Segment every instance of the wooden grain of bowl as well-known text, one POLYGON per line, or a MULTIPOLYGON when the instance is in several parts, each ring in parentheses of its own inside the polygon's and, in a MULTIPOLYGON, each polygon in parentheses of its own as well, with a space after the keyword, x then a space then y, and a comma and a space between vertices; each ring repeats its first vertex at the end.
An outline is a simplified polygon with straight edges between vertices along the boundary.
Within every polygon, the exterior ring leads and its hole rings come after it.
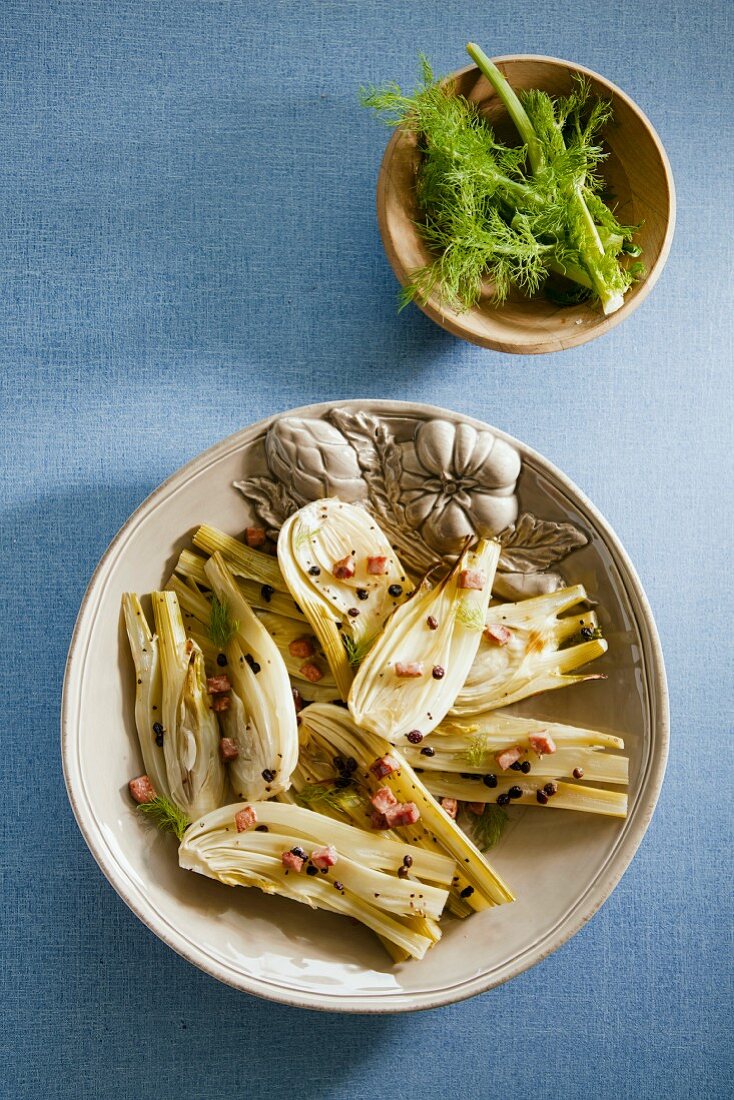
MULTIPOLYGON (((601 169, 608 189, 615 197, 615 210, 622 224, 642 224, 634 240, 644 249, 641 259, 648 273, 626 293, 624 306, 606 318, 597 307, 582 305, 560 308, 541 295, 531 300, 516 292, 501 305, 492 305, 489 292, 475 307, 460 313, 442 304, 436 295, 420 308, 439 325, 471 343, 508 353, 539 354, 566 349, 589 342, 619 324, 644 301, 659 277, 670 249, 675 223, 675 191, 670 165, 660 139, 646 116, 624 92, 591 70, 553 57, 514 55, 493 59, 515 90, 538 88, 556 96, 569 93, 575 73, 586 75, 595 95, 613 101, 614 119, 605 127, 603 138, 609 155, 601 169)), ((386 253, 397 278, 404 285, 411 271, 430 261, 431 256, 415 227, 420 217, 415 194, 415 179, 420 157, 415 136, 398 128, 388 144, 382 161, 377 188, 378 223, 386 253)), ((518 145, 518 135, 497 95, 485 77, 472 65, 452 75, 458 93, 479 104, 500 139, 518 145)))

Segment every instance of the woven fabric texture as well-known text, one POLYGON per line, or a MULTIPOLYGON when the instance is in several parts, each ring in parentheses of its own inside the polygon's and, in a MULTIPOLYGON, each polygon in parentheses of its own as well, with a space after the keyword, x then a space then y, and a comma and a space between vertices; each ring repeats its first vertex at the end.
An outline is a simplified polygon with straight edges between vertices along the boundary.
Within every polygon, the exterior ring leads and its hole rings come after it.
POLYGON ((731 756, 732 336, 732 6, 726 1, 497 0, 484 6, 462 0, 332 2, 267 0, 5 0, 0 6, 0 331, 2 614, 2 862, 4 1095, 15 1097, 185 1100, 373 1097, 386 1090, 407 1097, 717 1098, 731 1095, 731 756), (178 958, 136 920, 102 877, 75 826, 61 776, 58 719, 65 656, 78 607, 94 565, 125 518, 164 477, 214 441, 267 414, 313 401, 363 396, 424 400, 485 419, 541 450, 581 486, 615 527, 642 576, 660 628, 671 686, 672 744, 668 774, 654 821, 633 864, 607 904, 567 946, 516 981, 469 1002, 410 1017, 333 1017, 271 1005, 227 989, 178 958), (410 84, 422 49, 442 72, 460 66, 470 37, 492 54, 535 51, 587 64, 623 87, 652 118, 669 152, 677 184, 680 219, 669 264, 652 296, 625 324, 590 346, 554 356, 519 358, 480 350, 450 337, 413 308, 396 314, 396 285, 381 248, 374 211, 374 187, 386 133, 356 102, 359 83, 395 78, 410 84))

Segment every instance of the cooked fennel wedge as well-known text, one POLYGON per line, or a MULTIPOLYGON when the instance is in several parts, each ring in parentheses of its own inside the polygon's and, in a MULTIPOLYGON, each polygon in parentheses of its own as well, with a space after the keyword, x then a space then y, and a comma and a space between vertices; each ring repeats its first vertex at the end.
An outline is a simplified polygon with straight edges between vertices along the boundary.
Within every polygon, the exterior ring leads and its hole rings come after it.
POLYGON ((345 825, 298 806, 270 801, 222 807, 190 825, 179 848, 179 865, 231 886, 254 886, 267 893, 276 893, 313 907, 340 913, 358 920, 407 955, 421 959, 434 941, 420 930, 423 920, 437 921, 443 910, 455 866, 452 860, 431 854, 430 862, 420 848, 345 825), (314 848, 335 848, 336 862, 324 872, 308 874, 306 868, 313 868, 314 848), (252 828, 239 832, 235 815, 248 808, 254 812, 253 823, 267 827, 267 832, 252 828), (301 870, 285 867, 282 856, 300 849, 306 858, 301 870), (421 876, 426 869, 443 880, 444 887, 424 883, 421 876), (405 856, 411 857, 410 876, 399 877, 397 871, 405 866, 405 856))
MULTIPOLYGON (((260 553, 229 537, 221 535, 219 541, 230 550, 229 556, 225 551, 220 551, 236 579, 237 584, 243 596, 253 609, 270 611, 304 623, 305 617, 285 590, 285 584, 281 577, 279 581, 282 590, 274 589, 272 585, 263 583, 243 576, 241 571, 243 566, 234 561, 231 551, 232 546, 245 551, 247 561, 251 561, 251 556, 260 553)), ((207 558, 185 549, 181 553, 175 567, 175 574, 187 582, 193 582, 193 587, 209 587, 204 568, 207 558)), ((251 566, 251 571, 262 573, 264 569, 259 562, 256 568, 251 566)), ((201 528, 204 533, 212 529, 201 528)))
POLYGON ((162 689, 158 637, 152 634, 138 597, 135 593, 123 593, 122 600, 125 623, 136 674, 135 720, 145 771, 159 796, 170 796, 163 746, 156 743, 157 732, 153 727, 162 722, 162 689))
POLYGON ((517 786, 522 793, 506 805, 533 805, 543 809, 565 809, 623 818, 627 815, 628 800, 626 792, 588 786, 556 780, 546 775, 511 772, 497 777, 497 786, 490 790, 480 781, 482 777, 464 778, 454 773, 432 772, 425 774, 426 786, 437 799, 446 797, 471 803, 496 803, 498 798, 517 786), (550 781, 557 790, 541 805, 537 796, 550 781))
POLYGON ((487 610, 485 629, 474 661, 451 709, 451 715, 470 715, 510 704, 544 691, 552 690, 599 677, 595 674, 569 674, 607 652, 607 642, 598 635, 598 624, 594 612, 585 611, 561 618, 557 617, 587 599, 584 586, 578 585, 512 604, 495 604, 487 610), (586 632, 590 640, 573 641, 578 636, 582 640, 586 632))
POLYGON ((464 551, 449 574, 432 589, 426 581, 414 596, 397 610, 359 668, 348 698, 349 708, 357 725, 380 735, 393 743, 404 743, 406 736, 419 738, 435 728, 449 711, 475 659, 482 635, 493 580, 500 551, 499 543, 481 539, 475 549, 464 551))
POLYGON ((374 518, 363 508, 334 499, 324 499, 307 505, 290 517, 282 527, 278 541, 278 562, 292 598, 306 616, 319 640, 335 679, 341 698, 346 699, 354 676, 353 670, 364 657, 389 616, 406 598, 411 584, 393 549, 374 518))
MULTIPOLYGON (((305 618, 298 620, 268 612, 256 612, 277 645, 294 686, 306 701, 333 701, 338 695, 334 679, 330 674, 323 654, 315 653, 313 658, 295 658, 288 648, 292 641, 310 636, 310 628, 305 618), (316 683, 303 673, 304 667, 312 676, 314 668, 320 676, 316 683)), ((215 644, 210 635, 212 628, 212 607, 211 592, 192 580, 186 581, 174 574, 167 583, 167 589, 176 593, 189 632, 204 653, 209 674, 216 674, 222 670, 216 665, 217 657, 223 648, 215 644)), ((242 583, 234 580, 242 598, 249 603, 242 583)), ((204 572, 204 579, 207 586, 211 583, 204 572)))
POLYGON ((231 685, 231 705, 221 716, 223 730, 235 744, 239 754, 230 763, 230 782, 237 796, 246 799, 257 799, 274 795, 288 788, 298 754, 298 739, 295 709, 287 670, 275 643, 243 597, 222 556, 216 552, 205 565, 206 576, 220 608, 225 609, 231 630, 230 636, 224 647, 228 663, 226 669, 231 685))
POLYGON ((159 644, 162 684, 162 701, 163 749, 170 797, 190 818, 201 815, 220 805, 224 797, 226 778, 219 751, 219 728, 207 689, 204 659, 200 649, 186 633, 176 595, 171 592, 153 592, 152 601, 159 644))
POLYGON ((626 784, 628 780, 628 758, 605 749, 624 749, 624 741, 616 736, 554 722, 547 722, 491 712, 462 727, 459 722, 446 720, 428 740, 434 754, 425 757, 415 746, 406 746, 403 751, 407 760, 429 772, 437 771, 463 774, 474 773, 479 781, 485 774, 498 772, 497 755, 516 746, 522 753, 517 759, 528 765, 533 776, 542 776, 545 780, 564 777, 570 778, 580 768, 584 780, 612 784, 626 784), (545 736, 549 737, 554 751, 539 752, 532 746, 545 736))
POLYGON ((371 732, 358 728, 345 708, 326 704, 315 704, 303 710, 300 727, 301 749, 298 768, 294 774, 295 795, 313 807, 342 820, 364 824, 369 819, 372 808, 369 799, 381 788, 388 787, 399 803, 415 803, 421 815, 415 824, 398 826, 390 832, 431 852, 441 852, 455 860, 458 866, 452 889, 452 911, 464 916, 470 909, 479 910, 514 900, 511 891, 489 866, 481 853, 436 802, 414 770, 386 740, 371 732), (386 756, 394 758, 399 768, 378 778, 371 770, 376 761, 386 756), (335 758, 347 761, 351 758, 357 763, 348 785, 340 786, 340 774, 335 758), (325 788, 325 795, 318 797, 318 787, 325 788))

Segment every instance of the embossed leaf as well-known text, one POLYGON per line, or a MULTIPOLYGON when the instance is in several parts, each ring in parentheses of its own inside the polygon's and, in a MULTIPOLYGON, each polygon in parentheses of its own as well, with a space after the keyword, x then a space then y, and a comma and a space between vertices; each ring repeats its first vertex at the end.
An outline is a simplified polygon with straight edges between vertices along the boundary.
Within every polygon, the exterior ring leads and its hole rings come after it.
POLYGON ((504 572, 527 573, 540 572, 565 558, 573 551, 587 544, 589 540, 582 530, 572 524, 539 519, 529 513, 523 513, 516 523, 505 529, 499 537, 503 547, 499 567, 504 572))
POLYGON ((240 481, 234 482, 234 486, 243 494, 253 508, 258 518, 270 531, 277 532, 288 517, 297 510, 298 505, 281 482, 265 477, 253 477, 240 481))

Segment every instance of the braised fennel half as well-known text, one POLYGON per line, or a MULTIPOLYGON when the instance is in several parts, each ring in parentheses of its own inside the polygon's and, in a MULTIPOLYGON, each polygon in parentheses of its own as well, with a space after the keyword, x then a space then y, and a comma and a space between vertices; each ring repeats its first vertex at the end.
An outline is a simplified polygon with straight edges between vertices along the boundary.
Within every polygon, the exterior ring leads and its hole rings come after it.
POLYGON ((503 103, 521 138, 521 146, 501 144, 477 105, 458 95, 451 80, 436 80, 427 59, 421 57, 422 81, 413 94, 405 94, 396 83, 362 89, 360 99, 388 122, 416 134, 421 154, 415 192, 421 215, 417 228, 435 259, 413 272, 401 295, 403 305, 415 299, 424 304, 434 293, 446 304, 459 311, 473 307, 490 285, 493 300, 501 304, 513 287, 531 296, 539 292, 552 272, 567 279, 566 288, 555 288, 554 302, 573 304, 585 299, 599 303, 605 315, 621 308, 626 290, 643 274, 642 264, 626 262, 641 253, 631 242, 636 227, 620 224, 611 207, 603 200, 604 182, 599 169, 606 155, 600 143, 600 133, 612 117, 611 104, 593 97, 587 80, 578 76, 569 95, 554 98, 539 89, 516 94, 495 64, 472 42, 468 52, 503 103))

